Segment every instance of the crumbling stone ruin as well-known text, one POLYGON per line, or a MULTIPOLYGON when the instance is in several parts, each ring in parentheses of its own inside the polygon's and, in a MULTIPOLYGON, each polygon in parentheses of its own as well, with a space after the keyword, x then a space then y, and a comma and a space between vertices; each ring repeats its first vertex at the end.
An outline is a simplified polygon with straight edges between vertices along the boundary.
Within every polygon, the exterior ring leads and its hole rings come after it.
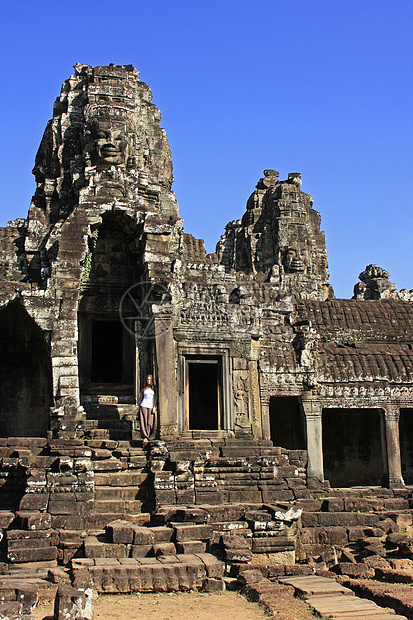
POLYGON ((34 169, 37 187, 26 219, 16 219, 0 230, 0 386, 1 524, 3 559, 10 564, 73 565, 73 587, 92 574, 103 591, 112 591, 99 559, 114 558, 131 572, 149 561, 167 574, 173 587, 221 587, 222 563, 250 562, 255 553, 270 554, 285 564, 319 558, 330 545, 348 546, 360 537, 390 535, 400 522, 411 528, 409 485, 413 484, 413 291, 398 291, 383 268, 371 264, 361 273, 352 300, 336 299, 329 278, 325 240, 311 196, 301 190, 301 173, 290 173, 284 181, 275 170, 266 170, 249 198, 242 218, 228 223, 214 254, 206 254, 203 241, 185 232, 172 188, 172 162, 167 138, 149 89, 132 66, 93 67, 77 63, 74 75, 64 82, 37 154, 34 169), (158 391, 158 411, 152 442, 141 444, 137 399, 147 373, 154 375, 158 391), (363 487, 352 504, 341 489, 363 487))

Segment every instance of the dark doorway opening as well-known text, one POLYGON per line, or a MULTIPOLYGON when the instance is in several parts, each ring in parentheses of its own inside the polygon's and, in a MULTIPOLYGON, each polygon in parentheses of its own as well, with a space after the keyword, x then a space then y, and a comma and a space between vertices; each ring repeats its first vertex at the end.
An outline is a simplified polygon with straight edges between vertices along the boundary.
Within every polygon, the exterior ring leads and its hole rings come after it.
POLYGON ((296 396, 274 396, 270 398, 270 425, 271 439, 275 445, 291 450, 306 450, 306 444, 305 421, 300 398, 296 396))
POLYGON ((187 405, 189 429, 200 430, 219 430, 221 427, 221 400, 220 377, 220 364, 218 359, 193 359, 187 361, 187 392, 188 396, 187 405))
POLYGON ((49 427, 50 408, 53 404, 52 369, 50 350, 47 336, 31 317, 17 298, 4 306, 0 310, 0 436, 4 437, 13 436, 45 436, 49 427))
POLYGON ((384 470, 382 431, 383 412, 378 409, 332 409, 323 409, 322 420, 322 427, 324 466, 324 475, 333 487, 345 487, 366 485, 371 486, 381 486, 383 480, 384 470))
POLYGON ((122 323, 118 321, 92 320, 92 350, 91 381, 94 383, 122 383, 122 323))
POLYGON ((402 472, 405 484, 409 485, 413 485, 413 445, 412 441, 413 435, 413 408, 401 408, 400 413, 399 430, 400 438, 401 460, 402 472))

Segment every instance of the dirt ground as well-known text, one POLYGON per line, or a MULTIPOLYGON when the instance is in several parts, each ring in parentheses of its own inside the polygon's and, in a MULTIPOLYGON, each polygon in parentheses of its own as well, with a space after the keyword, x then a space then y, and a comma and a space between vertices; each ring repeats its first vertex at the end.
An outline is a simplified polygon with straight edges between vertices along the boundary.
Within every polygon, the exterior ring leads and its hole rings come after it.
MULTIPOLYGON (((235 618, 239 620, 261 620, 268 619, 266 612, 258 603, 250 602, 243 596, 234 592, 227 592, 216 594, 211 594, 195 592, 181 593, 138 594, 118 595, 100 595, 95 602, 94 613, 94 620, 228 620, 235 618)), ((53 616, 53 601, 42 600, 35 609, 35 620, 42 620, 48 616, 53 616)))

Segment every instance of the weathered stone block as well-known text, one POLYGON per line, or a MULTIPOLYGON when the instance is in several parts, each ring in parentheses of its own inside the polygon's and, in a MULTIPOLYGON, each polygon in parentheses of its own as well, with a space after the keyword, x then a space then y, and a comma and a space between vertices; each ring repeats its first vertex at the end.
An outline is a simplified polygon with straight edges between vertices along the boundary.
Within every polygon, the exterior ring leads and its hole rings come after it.
POLYGON ((132 544, 134 539, 134 526, 130 522, 121 520, 117 520, 110 523, 106 526, 105 530, 108 541, 117 544, 132 544))
POLYGON ((225 589, 225 582, 221 579, 206 578, 203 582, 202 587, 203 591, 210 593, 219 592, 223 592, 225 589))
POLYGON ((206 543, 199 541, 188 541, 184 542, 176 543, 176 552, 179 554, 189 554, 206 553, 206 543))
POLYGON ((95 536, 87 536, 84 541, 84 547, 86 558, 108 558, 127 557, 127 546, 123 544, 118 544, 101 542, 95 536))
POLYGON ((174 543, 169 542, 165 542, 163 543, 158 543, 153 546, 153 552, 155 556, 155 557, 160 556, 166 556, 175 555, 177 551, 175 547, 174 543))
POLYGON ((51 515, 48 513, 37 511, 21 511, 16 512, 17 523, 21 529, 26 530, 48 530, 51 526, 51 515))
POLYGON ((76 502, 75 495, 72 493, 66 493, 62 494, 53 494, 51 495, 48 507, 48 512, 53 515, 62 514, 75 515, 83 511, 83 507, 80 503, 76 502))
POLYGON ((130 548, 130 554, 131 558, 143 558, 147 556, 151 553, 153 549, 153 545, 151 544, 146 545, 142 544, 143 545, 131 545, 130 548))
POLYGON ((358 517, 357 513, 336 512, 330 513, 322 513, 318 513, 318 521, 321 526, 341 526, 350 527, 357 526, 358 522, 358 517))
POLYGON ((9 602, 0 603, 0 620, 21 620, 21 607, 20 602, 14 601, 9 602))
POLYGON ((174 524, 175 536, 175 541, 180 542, 206 540, 212 537, 213 529, 210 525, 186 525, 174 524))
POLYGON ((207 577, 215 578, 219 578, 223 577, 224 573, 224 563, 219 560, 213 556, 209 554, 194 554, 204 563, 207 577))
POLYGON ((49 492, 41 492, 39 493, 26 493, 20 501, 19 508, 21 510, 33 510, 46 511, 48 507, 49 497, 49 492))
POLYGON ((157 543, 166 542, 170 542, 174 533, 173 529, 169 527, 160 526, 158 527, 154 527, 150 528, 151 531, 154 537, 154 542, 157 543))
POLYGON ((89 590, 83 591, 77 590, 71 586, 67 585, 64 585, 59 587, 56 595, 54 613, 54 620, 92 620, 93 616, 93 609, 92 592, 89 590))
POLYGON ((14 549, 8 552, 7 556, 12 563, 42 562, 56 560, 57 556, 57 551, 56 547, 52 547, 48 547, 32 548, 26 548, 14 549))
POLYGON ((12 522, 15 516, 14 513, 6 510, 0 510, 0 529, 3 530, 7 529, 12 522))
POLYGON ((225 549, 225 557, 226 561, 231 562, 240 562, 240 563, 244 562, 246 563, 252 561, 252 554, 250 550, 244 548, 238 549, 225 549))
POLYGON ((134 530, 133 545, 153 545, 155 541, 155 537, 151 529, 143 527, 135 526, 134 525, 133 532, 134 530))

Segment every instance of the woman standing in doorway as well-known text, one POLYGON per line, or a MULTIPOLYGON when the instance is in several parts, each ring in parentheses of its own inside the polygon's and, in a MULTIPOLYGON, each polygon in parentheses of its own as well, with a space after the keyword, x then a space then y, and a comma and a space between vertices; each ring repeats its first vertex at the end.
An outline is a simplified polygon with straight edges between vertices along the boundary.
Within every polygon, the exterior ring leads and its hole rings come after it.
POLYGON ((140 428, 143 439, 145 445, 148 441, 154 425, 154 419, 156 412, 157 397, 152 375, 148 375, 145 380, 145 385, 140 394, 139 404, 140 408, 140 428))

